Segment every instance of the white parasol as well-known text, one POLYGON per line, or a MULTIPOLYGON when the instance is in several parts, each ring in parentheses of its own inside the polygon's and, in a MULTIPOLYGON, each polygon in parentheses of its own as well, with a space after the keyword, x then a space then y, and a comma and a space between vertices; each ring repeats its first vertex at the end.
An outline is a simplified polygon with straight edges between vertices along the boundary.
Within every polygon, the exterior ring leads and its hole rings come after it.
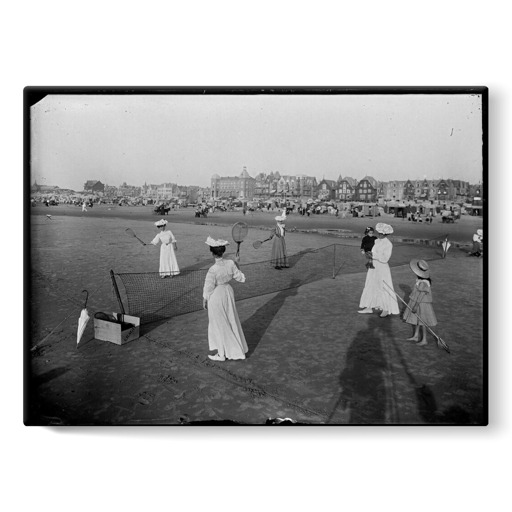
POLYGON ((90 316, 87 309, 86 308, 88 297, 88 293, 86 289, 81 292, 85 292, 87 294, 85 303, 80 315, 78 322, 77 337, 77 347, 79 343, 88 322, 90 318, 90 316))

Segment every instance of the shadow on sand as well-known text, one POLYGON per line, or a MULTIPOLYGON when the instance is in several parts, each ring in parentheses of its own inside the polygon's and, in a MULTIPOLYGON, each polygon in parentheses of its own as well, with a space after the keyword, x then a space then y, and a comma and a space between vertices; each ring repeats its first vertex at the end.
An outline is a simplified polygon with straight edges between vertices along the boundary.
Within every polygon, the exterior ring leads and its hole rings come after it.
POLYGON ((247 319, 241 324, 248 344, 248 349, 247 358, 253 354, 262 338, 275 317, 288 297, 296 295, 298 283, 294 279, 291 283, 291 288, 280 292, 262 306, 256 310, 252 316, 247 319))

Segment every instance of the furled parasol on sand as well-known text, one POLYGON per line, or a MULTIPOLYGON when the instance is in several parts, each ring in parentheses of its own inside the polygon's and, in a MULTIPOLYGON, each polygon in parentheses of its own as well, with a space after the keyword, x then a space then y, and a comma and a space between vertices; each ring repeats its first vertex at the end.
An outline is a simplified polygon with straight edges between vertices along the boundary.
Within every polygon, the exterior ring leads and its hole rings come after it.
POLYGON ((81 312, 78 322, 77 337, 77 347, 79 343, 88 322, 90 318, 90 316, 86 307, 88 298, 88 291, 83 289, 82 293, 87 293, 85 302, 84 307, 81 312))
POLYGON ((449 248, 450 248, 451 245, 449 241, 448 242, 448 237, 447 235, 443 243, 441 244, 443 248, 443 258, 445 258, 449 248))

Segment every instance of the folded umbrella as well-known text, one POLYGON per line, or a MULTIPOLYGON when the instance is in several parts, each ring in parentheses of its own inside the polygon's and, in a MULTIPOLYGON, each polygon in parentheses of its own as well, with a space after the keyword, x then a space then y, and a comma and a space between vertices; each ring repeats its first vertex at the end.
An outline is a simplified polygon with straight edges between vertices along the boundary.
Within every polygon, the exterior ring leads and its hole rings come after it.
POLYGON ((77 345, 78 345, 85 329, 88 322, 90 318, 90 316, 86 307, 88 298, 88 294, 87 290, 83 290, 82 293, 84 292, 87 294, 85 303, 80 315, 78 322, 77 337, 77 345))
POLYGON ((445 240, 442 244, 443 250, 443 258, 445 258, 448 251, 448 250, 451 246, 450 242, 448 242, 448 236, 446 236, 445 240))

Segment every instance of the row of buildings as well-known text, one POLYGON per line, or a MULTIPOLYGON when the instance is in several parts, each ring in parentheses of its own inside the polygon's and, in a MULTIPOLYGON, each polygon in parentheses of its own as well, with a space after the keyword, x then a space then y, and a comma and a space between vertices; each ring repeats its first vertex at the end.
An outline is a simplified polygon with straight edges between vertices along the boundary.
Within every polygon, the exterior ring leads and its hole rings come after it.
MULTIPOLYGON (((191 203, 206 201, 237 200, 248 201, 273 199, 303 201, 309 199, 317 199, 325 201, 346 202, 424 201, 453 202, 470 202, 476 197, 480 198, 483 194, 482 184, 470 184, 466 181, 449 179, 431 180, 399 180, 384 182, 379 181, 370 176, 357 180, 353 178, 339 176, 337 180, 323 179, 319 181, 314 177, 301 174, 297 175, 282 175, 278 172, 260 173, 252 178, 245 167, 240 175, 222 177, 215 173, 211 178, 210 187, 188 186, 181 186, 174 183, 150 184, 135 186, 124 183, 117 187, 104 184, 97 180, 88 180, 85 184, 82 193, 100 196, 107 199, 126 198, 139 198, 156 201, 182 200, 191 203)), ((43 187, 34 183, 31 193, 44 192, 43 187)), ((58 187, 53 187, 54 194, 58 192, 58 187)))
POLYGON ((245 167, 239 176, 222 177, 217 174, 212 175, 209 198, 214 199, 226 199, 235 198, 247 200, 281 198, 291 200, 318 199, 326 201, 345 202, 420 201, 457 201, 464 202, 477 197, 481 197, 483 192, 481 184, 473 185, 466 181, 449 179, 431 180, 400 180, 381 182, 370 176, 366 176, 359 180, 349 177, 340 177, 336 180, 323 179, 319 182, 315 177, 304 175, 282 175, 277 172, 267 174, 261 173, 252 178, 245 167))

